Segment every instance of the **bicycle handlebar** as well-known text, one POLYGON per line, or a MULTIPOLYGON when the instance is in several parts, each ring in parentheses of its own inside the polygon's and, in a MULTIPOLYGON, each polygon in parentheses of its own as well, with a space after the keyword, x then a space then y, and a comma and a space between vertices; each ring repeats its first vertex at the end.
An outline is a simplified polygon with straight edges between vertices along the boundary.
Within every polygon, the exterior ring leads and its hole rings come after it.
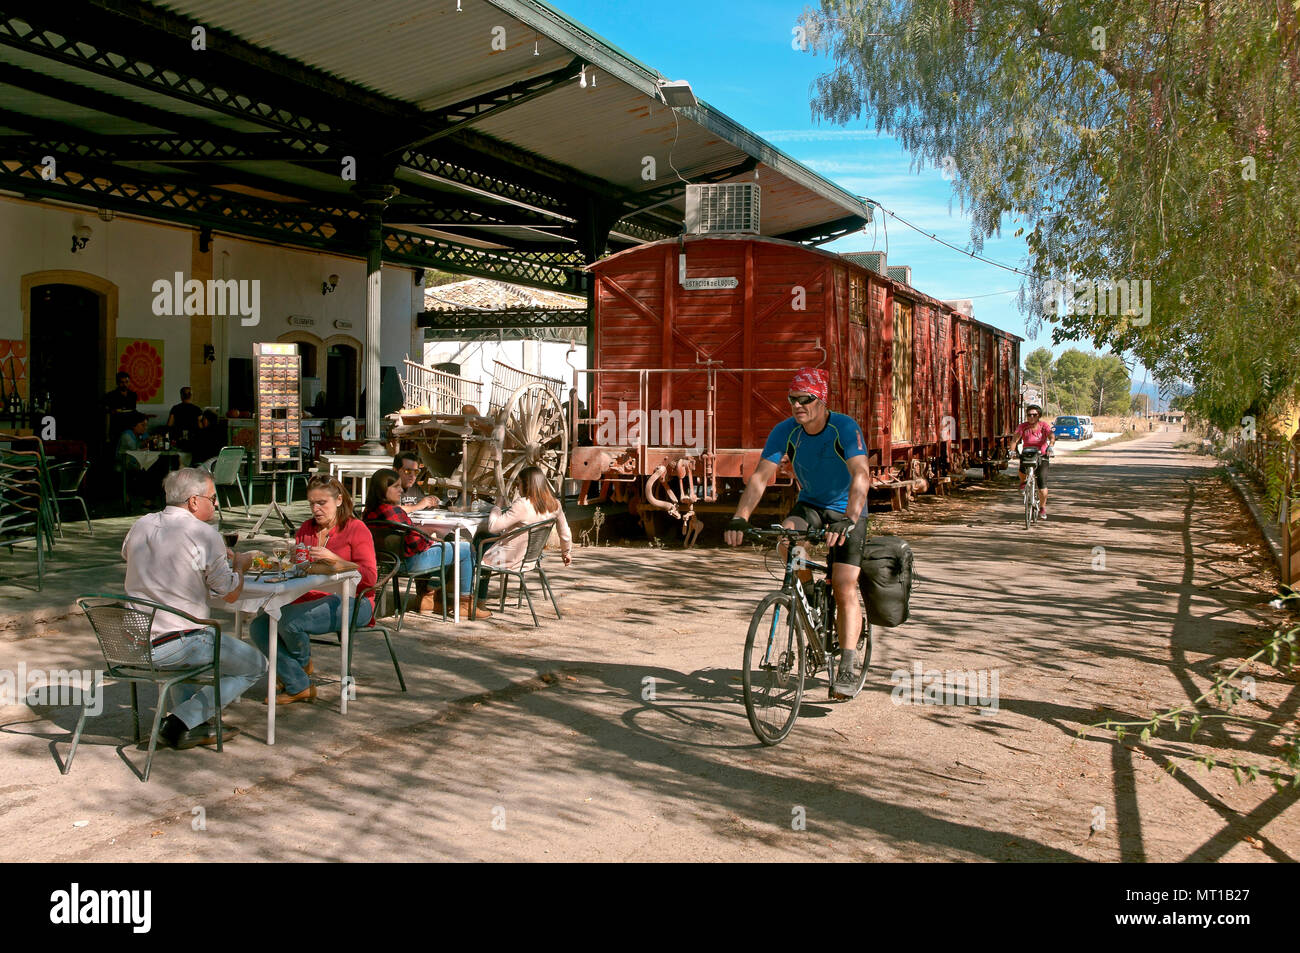
POLYGON ((764 530, 752 527, 746 531, 746 535, 758 539, 772 539, 787 538, 793 540, 803 537, 814 543, 822 542, 827 534, 825 529, 811 528, 804 530, 797 530, 778 526, 774 526, 768 530, 764 530))

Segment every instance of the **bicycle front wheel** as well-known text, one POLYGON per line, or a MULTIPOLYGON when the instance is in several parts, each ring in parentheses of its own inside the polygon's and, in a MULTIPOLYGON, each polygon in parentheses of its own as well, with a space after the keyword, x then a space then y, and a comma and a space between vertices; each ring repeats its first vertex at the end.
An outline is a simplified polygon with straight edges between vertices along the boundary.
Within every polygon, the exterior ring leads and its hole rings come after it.
POLYGON ((754 612, 748 632, 743 669, 743 689, 747 716, 754 733, 764 745, 777 745, 788 735, 798 716, 805 680, 805 636, 795 613, 791 596, 785 592, 774 592, 765 597, 754 612))
POLYGON ((1030 529, 1035 518, 1036 484, 1033 473, 1031 472, 1024 485, 1025 521, 1026 530, 1030 529))

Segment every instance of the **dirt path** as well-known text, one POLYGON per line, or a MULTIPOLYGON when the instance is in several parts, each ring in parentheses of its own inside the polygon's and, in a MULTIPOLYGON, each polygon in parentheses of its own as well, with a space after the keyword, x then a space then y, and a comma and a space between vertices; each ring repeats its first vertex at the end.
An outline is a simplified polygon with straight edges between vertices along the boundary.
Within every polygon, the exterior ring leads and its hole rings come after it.
MULTIPOLYGON (((7 708, 0 753, 14 769, 0 796, 3 859, 642 859, 1285 860, 1300 857, 1300 825, 1290 797, 1262 783, 1238 788, 1227 771, 1169 776, 1161 769, 1171 755, 1205 749, 1160 738, 1145 746, 1076 738, 1079 727, 1110 716, 1141 717, 1200 694, 1217 660, 1251 653, 1242 636, 1273 620, 1259 541, 1230 490, 1210 474, 1210 461, 1172 450, 1173 434, 1157 434, 1061 461, 1052 470, 1051 522, 1027 535, 1010 477, 881 521, 913 543, 920 573, 911 622, 878 638, 868 689, 851 705, 827 705, 823 685, 811 685, 795 733, 776 750, 757 746, 745 720, 737 672, 748 614, 771 582, 754 552, 585 549, 561 584, 565 619, 521 628, 517 611, 461 631, 430 624, 398 643, 412 691, 398 694, 380 644, 358 652, 364 687, 346 719, 330 707, 338 687, 323 688, 320 704, 286 709, 275 749, 258 740, 261 705, 241 699, 230 717, 250 730, 225 752, 162 752, 147 786, 135 781, 113 746, 112 732, 130 722, 120 708, 78 755, 72 775, 59 777, 48 746, 66 739, 67 712, 7 708), (967 706, 894 704, 892 673, 914 668, 997 673, 996 711, 967 706)), ((0 646, 0 666, 38 662, 89 661, 85 632, 0 646)), ((1296 686, 1264 667, 1255 672, 1260 699, 1295 714, 1296 686)), ((1202 736, 1247 761, 1261 761, 1263 740, 1239 732, 1202 736)))

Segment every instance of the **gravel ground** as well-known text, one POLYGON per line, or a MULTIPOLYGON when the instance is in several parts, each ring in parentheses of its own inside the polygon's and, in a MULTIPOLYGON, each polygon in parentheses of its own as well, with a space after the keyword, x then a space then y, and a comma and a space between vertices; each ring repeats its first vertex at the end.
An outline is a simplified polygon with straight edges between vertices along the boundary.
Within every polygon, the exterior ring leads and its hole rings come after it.
MULTIPOLYGON (((68 777, 58 773, 76 711, 18 704, 0 708, 0 747, 7 769, 0 795, 0 858, 7 860, 1052 860, 1290 860, 1300 852, 1294 796, 1197 766, 1170 777, 1164 766, 1191 753, 1270 766, 1270 735, 1235 729, 1117 744, 1109 731, 1078 739, 1079 729, 1109 717, 1140 718, 1203 692, 1218 664, 1243 657, 1282 618, 1267 606, 1271 576, 1257 533, 1210 460, 1173 449, 1174 434, 1156 434, 1053 464, 1049 523, 1026 533, 1012 475, 876 519, 913 544, 920 576, 907 625, 878 634, 867 690, 851 704, 829 704, 822 681, 811 683, 792 736, 777 749, 758 746, 745 719, 738 672, 748 617, 761 593, 776 586, 757 551, 616 546, 581 549, 571 570, 555 570, 564 620, 538 601, 541 629, 531 628, 526 607, 458 628, 417 619, 396 642, 411 691, 400 693, 380 640, 358 647, 358 698, 339 715, 337 682, 323 684, 318 702, 281 709, 275 747, 263 743, 264 710, 252 691, 227 711, 246 730, 224 751, 159 752, 147 785, 131 772, 144 753, 122 743, 131 728, 126 688, 110 687, 106 713, 93 721, 68 777), (917 665, 922 670, 974 671, 997 677, 997 702, 984 706, 894 703, 917 665)), ((41 637, 0 644, 0 667, 94 667, 96 646, 84 624, 71 618, 49 625, 41 637)), ((1257 664, 1255 714, 1291 724, 1300 698, 1292 678, 1257 664)), ((337 672, 337 655, 323 652, 317 671, 337 672)))

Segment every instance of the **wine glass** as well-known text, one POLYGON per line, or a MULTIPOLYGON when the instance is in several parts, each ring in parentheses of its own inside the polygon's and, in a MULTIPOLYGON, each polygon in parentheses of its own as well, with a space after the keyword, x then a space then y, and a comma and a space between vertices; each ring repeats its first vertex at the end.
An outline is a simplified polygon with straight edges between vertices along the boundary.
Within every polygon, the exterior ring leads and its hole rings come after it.
POLYGON ((233 551, 238 540, 238 532, 225 532, 223 535, 223 540, 226 546, 233 551))

